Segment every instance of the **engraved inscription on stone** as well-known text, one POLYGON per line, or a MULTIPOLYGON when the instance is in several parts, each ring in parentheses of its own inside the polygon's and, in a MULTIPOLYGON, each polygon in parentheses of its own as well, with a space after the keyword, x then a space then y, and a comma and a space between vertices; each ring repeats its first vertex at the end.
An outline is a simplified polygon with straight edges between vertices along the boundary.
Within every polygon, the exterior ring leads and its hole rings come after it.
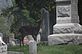
POLYGON ((57 6, 57 17, 70 17, 71 15, 71 6, 69 5, 67 6, 57 6))

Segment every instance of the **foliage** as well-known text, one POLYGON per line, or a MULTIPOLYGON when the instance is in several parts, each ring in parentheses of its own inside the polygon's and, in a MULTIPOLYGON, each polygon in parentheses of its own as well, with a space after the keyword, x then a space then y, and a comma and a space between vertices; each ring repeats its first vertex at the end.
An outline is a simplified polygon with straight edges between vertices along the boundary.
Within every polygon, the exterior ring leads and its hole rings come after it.
MULTIPOLYGON (((34 1, 34 0, 27 0, 27 2, 23 4, 27 7, 28 10, 30 11, 30 16, 36 19, 38 19, 42 17, 40 16, 40 11, 43 8, 47 9, 48 11, 50 11, 52 10, 55 9, 55 3, 54 0, 36 0, 34 1), (26 5, 27 4, 27 5, 26 5)), ((25 0, 26 1, 26 0, 25 0)))
POLYGON ((7 31, 7 27, 8 27, 6 24, 6 19, 2 16, 0 16, 0 32, 2 32, 2 33, 7 31))
POLYGON ((1 30, 0 28, 1 32, 7 33, 8 32, 9 34, 10 31, 16 34, 17 34, 20 27, 22 26, 31 25, 31 26, 39 28, 40 27, 40 23, 37 23, 40 21, 41 23, 42 18, 41 20, 41 10, 40 12, 41 8, 45 8, 50 11, 55 8, 54 4, 55 4, 54 0, 34 0, 36 1, 32 0, 12 0, 14 5, 12 6, 14 7, 9 8, 4 9, 6 10, 2 10, 3 14, 2 12, 2 16, 0 16, 1 21, 2 21, 4 22, 0 23, 1 24, 3 25, 0 25, 1 27, 0 26, 1 30), (6 25, 4 25, 5 19, 6 21, 6 25), (2 18, 3 16, 3 20, 2 18))
POLYGON ((55 8, 55 4, 54 0, 34 0, 36 1, 32 0, 15 0, 16 2, 15 6, 17 6, 14 8, 18 8, 14 10, 13 8, 14 11, 13 14, 15 18, 14 17, 14 22, 11 27, 11 31, 13 32, 17 32, 20 27, 23 26, 27 26, 25 25, 29 24, 33 26, 36 27, 41 24, 38 23, 39 20, 41 23, 41 10, 40 12, 41 8, 45 8, 50 11, 55 8))
POLYGON ((10 31, 16 34, 18 33, 19 28, 21 28, 21 26, 31 25, 32 26, 38 28, 40 27, 40 23, 37 23, 40 21, 41 23, 42 18, 41 20, 41 10, 40 12, 41 8, 44 8, 50 11, 56 7, 54 6, 55 4, 54 0, 34 0, 36 1, 32 0, 14 0, 16 1, 13 0, 13 5, 14 3, 13 7, 9 8, 6 8, 6 10, 2 10, 3 14, 2 12, 2 16, 0 16, 1 21, 4 21, 0 23, 1 24, 3 25, 0 25, 0 29, 1 27, 0 31, 6 33, 10 33, 10 31), (4 23, 5 21, 5 25, 4 23))
MULTIPOLYGON (((10 20, 13 21, 10 19, 7 18, 9 17, 2 15, 0 15, 0 32, 1 32, 6 35, 8 36, 10 34, 9 30, 10 32, 10 24, 11 24, 10 20)), ((13 19, 13 16, 12 17, 13 19)))
MULTIPOLYGON (((4 33, 3 34, 3 35, 8 36, 10 35, 10 27, 13 21, 14 16, 12 14, 11 16, 11 11, 10 10, 12 9, 12 4, 10 3, 13 3, 11 1, 7 1, 7 2, 11 2, 5 5, 9 6, 8 7, 1 9, 0 10, 0 32, 4 33), (11 4, 11 5, 10 5, 10 4, 11 4)), ((5 7, 4 4, 3 6, 5 7)), ((2 7, 1 6, 1 8, 2 8, 2 7)))
POLYGON ((43 8, 45 8, 50 11, 53 9, 55 9, 55 1, 53 0, 34 0, 36 1, 32 0, 19 0, 21 1, 17 0, 16 1, 16 2, 19 8, 20 7, 22 9, 26 9, 30 11, 29 15, 30 13, 30 17, 31 17, 37 21, 38 20, 41 18, 40 14, 41 12, 39 11, 43 8))

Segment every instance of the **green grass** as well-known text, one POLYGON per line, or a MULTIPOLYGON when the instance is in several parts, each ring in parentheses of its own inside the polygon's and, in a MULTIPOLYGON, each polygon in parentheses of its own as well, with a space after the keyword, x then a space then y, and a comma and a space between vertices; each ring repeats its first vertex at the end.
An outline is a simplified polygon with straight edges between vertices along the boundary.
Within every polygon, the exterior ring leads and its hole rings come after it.
MULTIPOLYGON (((38 54, 82 54, 82 45, 59 45, 51 46, 43 45, 39 45, 38 48, 38 54)), ((25 53, 23 54, 28 54, 28 46, 23 46, 20 48, 19 46, 15 46, 13 47, 9 47, 8 50, 11 51, 20 51, 25 53)))
POLYGON ((18 46, 11 46, 13 47, 8 47, 8 51, 13 51, 20 52, 24 52, 24 54, 29 54, 28 51, 29 50, 28 46, 20 46, 22 47, 18 46))

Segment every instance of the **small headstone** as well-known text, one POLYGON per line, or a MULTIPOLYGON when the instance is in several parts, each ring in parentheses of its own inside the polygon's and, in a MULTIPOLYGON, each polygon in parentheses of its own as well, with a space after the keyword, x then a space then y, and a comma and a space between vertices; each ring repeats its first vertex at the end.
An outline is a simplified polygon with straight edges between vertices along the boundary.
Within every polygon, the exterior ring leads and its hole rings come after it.
POLYGON ((33 39, 32 35, 28 35, 29 43, 29 54, 37 54, 37 44, 35 40, 33 39))
POLYGON ((41 36, 42 30, 41 27, 37 35, 37 43, 38 45, 41 41, 41 36))
POLYGON ((34 41, 30 40, 29 47, 29 54, 37 54, 37 43, 34 41))
POLYGON ((40 43, 40 38, 41 34, 38 34, 37 37, 37 44, 40 43))

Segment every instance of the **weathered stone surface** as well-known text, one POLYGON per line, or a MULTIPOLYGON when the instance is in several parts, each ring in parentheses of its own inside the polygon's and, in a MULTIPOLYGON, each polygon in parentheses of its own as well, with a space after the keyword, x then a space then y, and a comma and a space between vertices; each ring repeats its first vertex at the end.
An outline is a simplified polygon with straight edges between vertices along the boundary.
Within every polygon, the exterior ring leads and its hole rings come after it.
POLYGON ((79 23, 78 9, 77 3, 78 5, 78 0, 56 0, 56 1, 60 1, 61 2, 56 2, 57 6, 56 4, 56 12, 57 16, 56 14, 57 21, 56 19, 57 23, 57 24, 53 26, 53 33, 55 34, 59 34, 64 33, 62 34, 69 33, 80 33, 78 34, 82 33, 82 27, 79 23), (70 1, 70 3, 68 2, 70 1), (67 5, 66 3, 67 1, 67 5))
POLYGON ((57 21, 56 25, 53 26, 53 33, 55 34, 48 36, 48 41, 49 45, 60 44, 81 44, 82 42, 82 27, 79 23, 78 9, 78 5, 76 4, 78 4, 78 0, 56 0, 56 21, 57 21))
MULTIPOLYGON (((70 3, 72 3, 66 0, 60 0, 62 1, 59 0, 60 1, 55 3, 57 4, 56 7, 56 20, 58 24, 61 23, 59 24, 64 23, 71 23, 71 7, 70 3)), ((56 0, 56 1, 57 1, 57 0, 56 0)))
POLYGON ((60 34, 71 33, 75 33, 82 34, 82 26, 80 24, 76 23, 68 23, 66 24, 58 24, 54 25, 53 29, 53 33, 56 34, 60 34))
POLYGON ((33 39, 32 35, 28 35, 27 38, 28 36, 29 44, 29 54, 37 54, 37 42, 33 39))
POLYGON ((0 44, 0 54, 7 54, 7 45, 1 46, 0 44))
POLYGON ((57 23, 61 23, 59 24, 64 23, 79 23, 78 9, 78 5, 76 4, 78 4, 78 0, 56 0, 56 15, 57 21, 56 19, 57 23))
POLYGON ((50 29, 49 24, 49 12, 44 8, 41 9, 42 19, 43 19, 42 22, 42 27, 41 40, 43 41, 47 41, 49 39, 47 38, 50 33, 49 30, 50 32, 49 27, 50 29))
POLYGON ((49 45, 60 44, 81 44, 82 42, 82 34, 55 34, 48 36, 48 43, 49 45))
POLYGON ((30 39, 29 46, 29 54, 37 54, 37 43, 35 41, 31 40, 30 39))

